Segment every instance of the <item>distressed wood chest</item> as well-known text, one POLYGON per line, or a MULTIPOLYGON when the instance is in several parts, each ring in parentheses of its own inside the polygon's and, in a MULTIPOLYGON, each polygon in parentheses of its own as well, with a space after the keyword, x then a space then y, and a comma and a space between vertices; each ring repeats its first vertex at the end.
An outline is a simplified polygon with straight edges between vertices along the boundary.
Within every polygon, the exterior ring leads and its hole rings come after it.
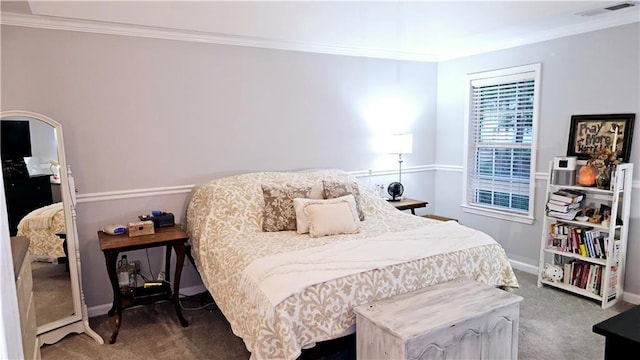
POLYGON ((519 306, 522 297, 494 287, 470 280, 456 280, 353 308, 356 315, 356 350, 358 359, 466 359, 517 359, 518 347, 519 306))

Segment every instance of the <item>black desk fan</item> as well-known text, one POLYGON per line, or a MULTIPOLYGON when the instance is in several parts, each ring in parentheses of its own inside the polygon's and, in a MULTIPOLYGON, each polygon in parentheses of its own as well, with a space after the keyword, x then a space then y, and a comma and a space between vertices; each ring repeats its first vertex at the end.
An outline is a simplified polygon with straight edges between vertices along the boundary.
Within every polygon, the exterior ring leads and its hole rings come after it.
POLYGON ((403 196, 404 189, 403 185, 399 182, 394 182, 390 183, 387 189, 388 194, 392 197, 389 201, 400 201, 402 198, 402 194, 403 196))

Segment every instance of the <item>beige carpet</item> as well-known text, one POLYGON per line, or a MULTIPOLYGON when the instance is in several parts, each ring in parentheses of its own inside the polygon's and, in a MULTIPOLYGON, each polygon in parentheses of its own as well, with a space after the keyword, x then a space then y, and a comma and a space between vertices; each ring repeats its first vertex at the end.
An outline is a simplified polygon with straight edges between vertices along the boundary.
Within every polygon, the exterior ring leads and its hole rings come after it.
POLYGON ((65 317, 73 315, 73 308, 70 277, 69 273, 66 269, 66 264, 49 263, 41 262, 32 262, 33 288, 37 325, 39 326, 65 317))
MULTIPOLYGON (((101 316, 90 319, 90 324, 105 340, 105 345, 99 345, 86 335, 70 335, 54 345, 47 345, 41 348, 42 359, 206 359, 248 359, 250 355, 246 350, 241 339, 233 335, 227 322, 218 310, 183 311, 191 326, 181 328, 170 303, 165 302, 150 306, 134 308, 125 310, 121 329, 116 344, 107 343, 114 326, 112 318, 101 316)), ((621 303, 604 311, 596 303, 549 287, 537 288, 535 275, 516 271, 521 287, 516 293, 524 298, 520 306, 521 312, 519 334, 519 360, 546 360, 576 359, 585 360, 602 360, 604 351, 604 337, 593 333, 591 326, 633 306, 627 303, 621 303)), ((333 343, 323 344, 303 353, 302 359, 347 360, 355 359, 355 342, 352 336, 333 343)), ((184 300, 183 307, 200 307, 200 302, 184 300)))

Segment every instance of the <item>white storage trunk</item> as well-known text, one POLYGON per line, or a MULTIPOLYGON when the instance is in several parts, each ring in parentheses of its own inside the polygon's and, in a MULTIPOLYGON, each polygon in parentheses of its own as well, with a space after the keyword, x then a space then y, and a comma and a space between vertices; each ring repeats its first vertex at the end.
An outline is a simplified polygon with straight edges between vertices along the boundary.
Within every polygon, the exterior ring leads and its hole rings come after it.
POLYGON ((521 297, 500 289, 469 280, 446 282, 445 283, 354 308, 356 315, 357 359, 466 359, 517 359, 518 345, 519 305, 521 297))

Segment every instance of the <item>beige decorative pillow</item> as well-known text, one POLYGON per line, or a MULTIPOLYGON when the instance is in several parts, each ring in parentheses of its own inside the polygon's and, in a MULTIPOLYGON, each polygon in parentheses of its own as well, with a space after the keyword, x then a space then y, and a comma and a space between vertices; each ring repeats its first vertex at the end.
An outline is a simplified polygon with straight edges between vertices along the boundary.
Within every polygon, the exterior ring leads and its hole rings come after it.
POLYGON ((337 202, 313 203, 306 204, 304 207, 304 212, 308 219, 309 223, 309 235, 312 237, 319 237, 331 235, 357 233, 359 230, 359 220, 357 214, 353 209, 348 200, 342 200, 337 202))
POLYGON ((355 199, 357 211, 358 211, 359 220, 362 221, 365 219, 364 213, 361 207, 360 202, 360 194, 358 184, 355 182, 345 183, 347 182, 335 182, 323 180, 324 196, 326 199, 330 199, 339 197, 347 195, 353 195, 355 199))
MULTIPOLYGON (((351 208, 353 213, 357 215, 357 210, 356 206, 355 199, 352 194, 332 199, 324 199, 320 200, 316 199, 300 198, 294 198, 293 203, 296 219, 296 229, 297 233, 302 234, 309 233, 309 221, 307 216, 304 211, 305 207, 311 204, 330 204, 334 203, 347 202, 351 208)), ((360 221, 358 218, 358 222, 360 221)))
POLYGON ((293 203, 294 198, 308 198, 311 192, 311 187, 296 187, 289 185, 275 186, 277 185, 262 185, 262 189, 265 203, 264 209, 263 230, 269 232, 291 230, 296 230, 296 221, 293 203))

